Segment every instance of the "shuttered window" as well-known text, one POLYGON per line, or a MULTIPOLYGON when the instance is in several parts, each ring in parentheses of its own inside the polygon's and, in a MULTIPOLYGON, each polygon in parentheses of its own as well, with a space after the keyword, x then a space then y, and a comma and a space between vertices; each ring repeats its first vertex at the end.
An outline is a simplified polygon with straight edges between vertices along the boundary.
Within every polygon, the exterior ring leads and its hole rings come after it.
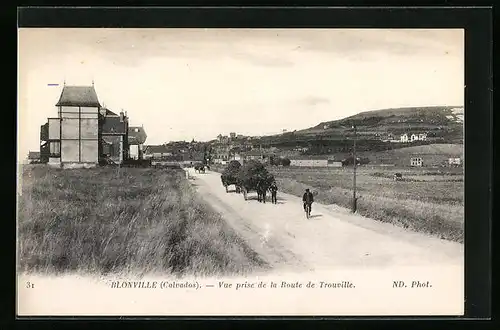
POLYGON ((50 156, 53 157, 59 157, 60 155, 60 148, 61 146, 59 141, 53 141, 51 142, 50 143, 50 156))

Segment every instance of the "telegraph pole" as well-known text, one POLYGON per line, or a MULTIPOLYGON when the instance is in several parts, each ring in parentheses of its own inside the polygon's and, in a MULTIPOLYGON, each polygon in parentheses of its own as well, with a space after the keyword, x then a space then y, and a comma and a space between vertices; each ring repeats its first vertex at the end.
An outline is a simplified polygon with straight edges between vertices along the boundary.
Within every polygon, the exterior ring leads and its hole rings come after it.
POLYGON ((352 212, 355 213, 357 209, 356 185, 356 171, 357 167, 356 148, 356 140, 357 138, 356 125, 351 126, 354 130, 353 152, 353 197, 352 208, 352 212))

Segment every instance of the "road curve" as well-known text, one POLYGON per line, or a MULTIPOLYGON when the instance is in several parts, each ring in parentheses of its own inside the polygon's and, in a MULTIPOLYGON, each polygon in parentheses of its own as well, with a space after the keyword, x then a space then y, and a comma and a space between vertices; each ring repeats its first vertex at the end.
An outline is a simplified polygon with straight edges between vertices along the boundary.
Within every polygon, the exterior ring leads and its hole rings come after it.
POLYGON ((231 191, 227 194, 221 183, 219 173, 210 171, 203 174, 195 173, 193 169, 186 169, 189 174, 189 180, 195 187, 199 193, 233 228, 247 243, 255 251, 274 269, 315 271, 337 269, 382 268, 404 266, 463 266, 464 249, 462 244, 446 241, 418 233, 411 232, 393 225, 351 214, 338 207, 314 203, 312 209, 312 218, 306 220, 300 198, 280 192, 278 196, 278 204, 267 203, 263 204, 252 198, 254 194, 249 194, 249 200, 245 201, 242 195, 231 191))

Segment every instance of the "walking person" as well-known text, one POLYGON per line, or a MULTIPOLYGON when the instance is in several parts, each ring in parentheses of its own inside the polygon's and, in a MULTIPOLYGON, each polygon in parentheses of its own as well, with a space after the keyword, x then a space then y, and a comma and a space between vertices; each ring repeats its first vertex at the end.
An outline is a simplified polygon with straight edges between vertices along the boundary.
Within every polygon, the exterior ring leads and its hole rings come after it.
POLYGON ((276 184, 276 182, 273 182, 270 187, 271 195, 273 204, 277 204, 277 192, 278 188, 276 184))
POLYGON ((309 210, 309 212, 308 217, 312 209, 312 203, 314 202, 314 198, 312 193, 311 193, 309 189, 306 189, 304 194, 303 197, 303 203, 304 211, 308 212, 306 207, 308 206, 309 210))

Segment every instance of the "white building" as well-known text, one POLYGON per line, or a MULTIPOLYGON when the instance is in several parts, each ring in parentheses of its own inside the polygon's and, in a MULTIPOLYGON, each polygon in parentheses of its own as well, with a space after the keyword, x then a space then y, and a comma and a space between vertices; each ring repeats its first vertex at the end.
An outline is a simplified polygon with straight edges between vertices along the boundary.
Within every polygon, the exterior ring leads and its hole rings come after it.
POLYGON ((343 166, 341 161, 336 161, 325 156, 324 158, 315 156, 310 157, 304 156, 306 157, 292 157, 290 160, 290 166, 307 167, 341 167, 343 166))
POLYGON ((423 159, 420 157, 412 157, 411 160, 410 164, 411 166, 415 166, 422 167, 423 165, 423 159))
POLYGON ((455 166, 460 166, 462 162, 461 163, 461 158, 449 158, 448 163, 450 164, 448 165, 455 166))
POLYGON ((407 133, 400 135, 400 140, 399 142, 405 143, 419 141, 425 141, 427 137, 426 133, 420 133, 418 134, 414 133, 409 136, 407 133))
POLYGON ((290 166, 310 167, 327 167, 328 165, 328 160, 326 159, 291 159, 290 162, 290 166))

